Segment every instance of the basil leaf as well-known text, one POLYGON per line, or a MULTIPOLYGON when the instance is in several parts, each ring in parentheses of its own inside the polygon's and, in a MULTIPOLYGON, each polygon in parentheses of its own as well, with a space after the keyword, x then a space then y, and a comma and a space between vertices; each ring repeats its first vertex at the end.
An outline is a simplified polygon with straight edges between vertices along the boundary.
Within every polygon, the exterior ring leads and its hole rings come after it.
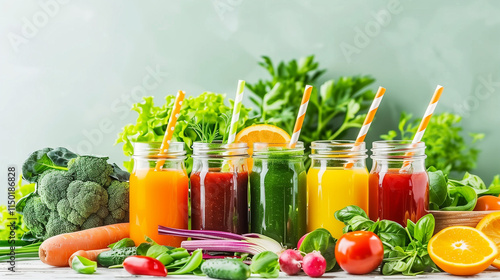
POLYGON ((354 231, 367 230, 373 226, 375 222, 374 222, 367 218, 360 216, 355 216, 347 222, 351 227, 351 231, 354 231))
POLYGON ((165 247, 161 245, 152 245, 147 251, 146 256, 154 258, 156 258, 161 255, 165 253, 167 253, 168 249, 165 247))
POLYGON ((250 266, 251 273, 258 274, 264 278, 277 278, 279 275, 280 266, 279 268, 278 256, 274 252, 268 251, 259 253, 252 258, 252 262, 250 266))
POLYGON ((326 271, 330 271, 334 268, 336 264, 335 253, 335 247, 337 240, 333 238, 329 231, 323 228, 318 228, 307 235, 304 239, 299 249, 301 251, 307 254, 313 251, 319 251, 325 259, 327 263, 326 271))
POLYGON ((148 243, 141 243, 137 248, 137 255, 142 256, 146 256, 147 254, 147 252, 152 245, 148 243))
POLYGON ((91 261, 81 256, 76 256, 72 261, 72 269, 78 272, 78 273, 87 274, 92 274, 96 272, 97 264, 97 262, 93 261, 91 261))
POLYGON ((334 215, 337 220, 346 224, 350 220, 354 217, 357 216, 361 216, 367 219, 368 219, 368 217, 364 210, 357 206, 353 205, 344 208, 335 212, 334 215))
POLYGON ((131 239, 129 238, 125 238, 117 242, 113 243, 107 246, 110 247, 108 248, 115 249, 129 247, 135 247, 135 242, 131 239))
POLYGON ((407 242, 407 234, 404 228, 399 224, 395 222, 388 220, 380 220, 378 223, 378 228, 374 233, 378 235, 383 243, 387 243, 393 246, 399 246, 404 247, 407 242))
POLYGON ((408 232, 409 232, 411 237, 414 238, 415 236, 415 223, 409 219, 407 219, 407 226, 408 232))
POLYGON ((415 238, 423 244, 427 244, 431 238, 434 232, 435 224, 435 220, 433 215, 432 214, 428 214, 420 218, 417 222, 415 226, 414 235, 415 238))

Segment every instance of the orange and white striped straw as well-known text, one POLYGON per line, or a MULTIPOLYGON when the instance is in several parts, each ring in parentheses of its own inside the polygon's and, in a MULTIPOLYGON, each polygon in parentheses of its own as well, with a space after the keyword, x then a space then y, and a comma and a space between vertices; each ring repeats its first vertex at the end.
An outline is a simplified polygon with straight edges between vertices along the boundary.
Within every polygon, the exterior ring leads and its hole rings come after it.
POLYGON ((301 104, 295 124, 293 132, 290 143, 289 144, 289 148, 294 148, 296 144, 298 141, 301 130, 307 109, 310 97, 313 87, 310 85, 306 85, 303 96, 301 104))
MULTIPOLYGON (((185 91, 179 90, 177 94, 169 120, 162 143, 160 149, 159 156, 167 154, 168 150, 175 128, 175 126, 180 115, 180 111, 182 106, 183 101, 185 97, 185 91)), ((156 170, 158 170, 163 166, 164 162, 163 160, 157 162, 156 170)))
MULTIPOLYGON (((412 141, 412 144, 415 144, 421 141, 434 111, 437 105, 441 95, 443 91, 443 87, 440 85, 438 85, 428 106, 425 112, 424 116, 412 141)), ((406 168, 410 165, 410 161, 405 161, 403 165, 402 170, 406 168)), ((407 153, 406 156, 411 156, 414 154, 412 153, 407 153)))
MULTIPOLYGON (((365 118, 363 125, 360 130, 357 137, 353 147, 351 151, 357 151, 362 143, 364 142, 366 136, 371 124, 373 121, 376 113, 380 104, 385 93, 386 89, 380 86, 373 100, 368 113, 365 118)), ((350 162, 349 162, 343 167, 348 168, 352 168, 354 163, 350 162)))

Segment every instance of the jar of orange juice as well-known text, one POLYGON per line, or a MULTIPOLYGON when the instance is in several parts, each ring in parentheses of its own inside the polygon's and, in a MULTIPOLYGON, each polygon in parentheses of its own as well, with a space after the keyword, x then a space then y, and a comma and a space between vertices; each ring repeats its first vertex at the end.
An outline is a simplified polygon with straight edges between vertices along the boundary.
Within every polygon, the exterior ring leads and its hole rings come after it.
POLYGON ((158 234, 158 225, 182 229, 188 229, 188 204, 189 182, 184 163, 185 157, 184 142, 174 142, 170 143, 167 154, 159 156, 161 142, 154 142, 150 143, 134 143, 134 152, 133 159, 134 167, 130 177, 130 237, 138 244, 145 242, 145 235, 162 245, 179 247, 184 238, 158 234))

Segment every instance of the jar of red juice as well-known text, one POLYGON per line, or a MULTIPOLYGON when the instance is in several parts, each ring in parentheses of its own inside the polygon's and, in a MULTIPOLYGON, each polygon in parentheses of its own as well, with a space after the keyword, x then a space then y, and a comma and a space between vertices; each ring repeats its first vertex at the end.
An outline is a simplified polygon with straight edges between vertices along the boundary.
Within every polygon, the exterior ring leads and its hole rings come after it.
POLYGON ((413 144, 409 141, 373 141, 372 156, 373 163, 369 178, 369 216, 371 220, 383 219, 395 221, 405 227, 408 219, 415 222, 427 213, 429 201, 429 185, 425 165, 425 142, 420 142, 413 144))
POLYGON ((215 141, 212 143, 207 143, 195 142, 193 146, 193 169, 190 177, 191 185, 191 228, 197 230, 216 230, 242 234, 248 232, 248 175, 247 160, 249 156, 247 153, 248 147, 246 143, 239 143, 225 144, 215 141))

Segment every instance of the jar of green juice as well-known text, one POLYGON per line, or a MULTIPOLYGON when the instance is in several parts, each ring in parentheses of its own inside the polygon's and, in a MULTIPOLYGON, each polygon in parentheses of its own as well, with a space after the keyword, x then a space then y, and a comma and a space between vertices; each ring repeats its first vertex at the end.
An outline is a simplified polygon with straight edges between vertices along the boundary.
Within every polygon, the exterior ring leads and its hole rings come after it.
POLYGON ((295 248, 299 239, 306 233, 307 179, 304 163, 304 146, 302 142, 298 142, 294 148, 290 148, 287 143, 254 143, 253 160, 253 166, 250 176, 250 221, 251 232, 263 234, 274 239, 289 248, 295 248))

